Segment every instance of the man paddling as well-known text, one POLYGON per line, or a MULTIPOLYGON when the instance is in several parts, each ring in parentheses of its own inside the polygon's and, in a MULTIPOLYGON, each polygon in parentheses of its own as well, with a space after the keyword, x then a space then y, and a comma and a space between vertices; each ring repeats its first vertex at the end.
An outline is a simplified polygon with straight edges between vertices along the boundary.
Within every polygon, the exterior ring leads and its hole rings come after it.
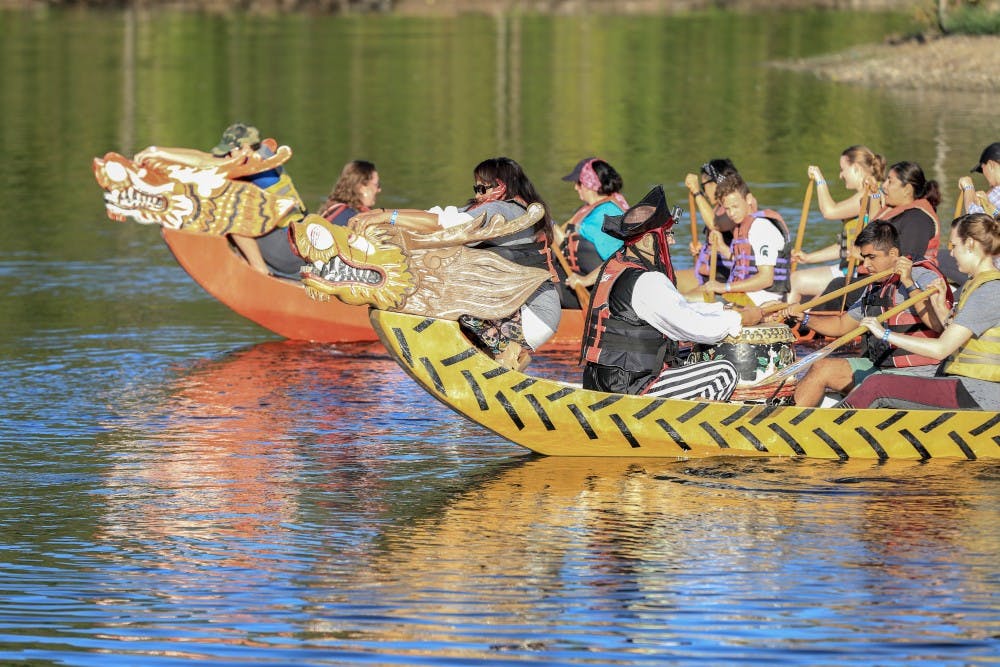
MULTIPOLYGON (((878 315, 909 298, 911 293, 925 288, 935 280, 943 277, 936 263, 926 260, 915 262, 900 254, 899 234, 889 222, 876 222, 867 226, 855 240, 866 269, 871 275, 895 268, 895 272, 886 282, 870 284, 846 313, 818 314, 802 313, 795 304, 786 311, 789 316, 800 320, 819 334, 836 337, 855 329, 864 317, 878 315)), ((905 369, 912 373, 931 374, 938 360, 912 354, 866 334, 862 338, 862 356, 857 358, 827 357, 816 362, 796 385, 795 405, 810 407, 819 406, 827 392, 845 394, 867 377, 879 371, 905 369)), ((925 337, 937 337, 944 326, 924 301, 888 319, 889 330, 925 337)), ((952 298, 950 289, 947 298, 950 305, 952 298)))
POLYGON ((637 204, 621 215, 604 217, 603 231, 626 244, 605 263, 598 278, 585 328, 582 353, 586 363, 583 378, 583 387, 601 391, 675 398, 727 400, 736 387, 740 375, 734 365, 726 360, 714 360, 683 366, 676 341, 714 344, 728 335, 739 336, 743 328, 761 321, 761 310, 753 305, 742 310, 727 309, 720 303, 690 302, 676 288, 668 247, 669 231, 675 221, 668 211, 662 187, 657 185, 637 204))

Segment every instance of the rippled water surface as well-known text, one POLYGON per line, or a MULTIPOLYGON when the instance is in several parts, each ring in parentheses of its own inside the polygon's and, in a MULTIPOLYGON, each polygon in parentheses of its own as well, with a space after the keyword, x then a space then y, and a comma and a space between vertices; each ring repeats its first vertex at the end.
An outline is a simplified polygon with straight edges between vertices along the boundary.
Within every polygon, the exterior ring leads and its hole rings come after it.
MULTIPOLYGON (((851 89, 763 66, 768 59, 804 56, 878 38, 899 21, 837 14, 652 17, 475 17, 458 19, 235 17, 53 11, 0 15, 0 133, 6 149, 0 203, 0 665, 436 665, 887 664, 976 665, 1000 662, 1000 466, 989 462, 872 463, 725 459, 700 461, 539 459, 467 422, 430 399, 375 345, 334 347, 279 340, 213 301, 178 268, 154 229, 107 221, 88 161, 110 149, 128 153, 150 144, 210 147, 233 119, 250 119, 297 151, 289 169, 309 204, 320 201, 345 160, 361 157, 377 161, 388 207, 457 202, 470 194, 472 166, 486 155, 510 154, 524 163, 560 219, 577 204, 562 176, 583 154, 603 154, 622 171, 630 199, 662 181, 673 204, 685 173, 711 156, 732 155, 766 202, 797 221, 807 164, 819 161, 834 180, 839 150, 866 141, 894 160, 914 159, 951 184, 976 160, 992 117, 986 105, 851 89)), ((536 358, 534 371, 567 379, 580 376, 572 355, 550 352, 536 358)), ((824 245, 836 225, 819 222, 805 247, 824 245)))

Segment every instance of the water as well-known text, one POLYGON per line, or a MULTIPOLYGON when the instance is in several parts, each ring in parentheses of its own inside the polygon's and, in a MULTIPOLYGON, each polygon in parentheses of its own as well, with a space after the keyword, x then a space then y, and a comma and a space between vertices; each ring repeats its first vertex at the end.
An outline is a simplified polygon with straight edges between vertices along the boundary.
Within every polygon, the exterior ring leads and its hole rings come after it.
MULTIPOLYGON (((583 154, 602 154, 622 171, 631 200, 656 181, 681 200, 683 175, 709 157, 729 154, 745 172, 763 201, 797 221, 808 163, 818 161, 832 178, 841 148, 864 140, 894 159, 915 159, 949 185, 975 161, 991 122, 988 106, 842 87, 764 66, 765 61, 833 50, 899 29, 903 19, 814 14, 654 18, 520 17, 443 19, 271 17, 224 19, 170 14, 47 11, 0 14, 0 127, 7 167, 0 181, 0 483, 0 664, 243 665, 688 664, 990 664, 1000 655, 998 593, 1000 466, 987 462, 704 461, 539 459, 467 422, 426 397, 376 345, 334 347, 281 341, 208 298, 176 265, 153 229, 108 222, 88 167, 90 158, 113 149, 127 154, 149 144, 210 147, 229 121, 249 119, 296 149, 289 169, 308 202, 321 200, 344 160, 365 156, 380 165, 386 206, 417 206, 460 201, 470 194, 472 166, 486 155, 507 154, 521 160, 559 217, 574 208, 572 188, 559 180, 583 154)), ((535 360, 538 373, 571 379, 579 374, 571 355, 552 352, 535 360)), ((814 211, 806 247, 828 242, 814 211)))

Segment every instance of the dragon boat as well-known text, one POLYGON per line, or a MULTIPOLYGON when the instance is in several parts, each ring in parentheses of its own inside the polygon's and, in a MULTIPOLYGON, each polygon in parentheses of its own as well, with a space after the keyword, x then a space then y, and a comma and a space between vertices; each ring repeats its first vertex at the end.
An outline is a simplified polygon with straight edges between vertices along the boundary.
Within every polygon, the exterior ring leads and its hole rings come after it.
MULTIPOLYGON (((241 316, 286 339, 325 343, 375 342, 379 339, 369 323, 368 310, 365 306, 348 305, 337 299, 318 301, 310 297, 300 282, 263 274, 253 270, 237 248, 225 237, 193 233, 163 228, 162 235, 165 243, 178 263, 193 280, 214 298, 241 316)), ((547 347, 579 347, 583 327, 583 313, 579 310, 563 310, 559 327, 554 336, 546 343, 547 347)))
POLYGON ((701 458, 717 456, 807 457, 825 459, 924 459, 935 458, 1000 459, 1000 412, 813 408, 667 399, 596 392, 571 384, 528 375, 502 366, 467 339, 456 322, 374 309, 370 310, 371 324, 392 358, 429 394, 465 417, 516 444, 542 455, 561 456, 701 458))

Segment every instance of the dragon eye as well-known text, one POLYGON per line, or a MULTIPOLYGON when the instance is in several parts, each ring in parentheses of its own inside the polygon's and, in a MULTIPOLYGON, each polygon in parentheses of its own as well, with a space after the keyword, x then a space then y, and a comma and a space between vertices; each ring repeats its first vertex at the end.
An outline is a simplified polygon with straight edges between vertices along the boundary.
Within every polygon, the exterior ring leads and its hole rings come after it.
POLYGON ((119 182, 127 180, 127 172, 123 165, 116 161, 110 160, 105 163, 104 168, 106 176, 112 181, 119 182))
POLYGON ((321 251, 326 250, 333 246, 334 240, 332 234, 325 228, 318 224, 312 223, 307 226, 306 231, 307 238, 313 247, 321 251))

